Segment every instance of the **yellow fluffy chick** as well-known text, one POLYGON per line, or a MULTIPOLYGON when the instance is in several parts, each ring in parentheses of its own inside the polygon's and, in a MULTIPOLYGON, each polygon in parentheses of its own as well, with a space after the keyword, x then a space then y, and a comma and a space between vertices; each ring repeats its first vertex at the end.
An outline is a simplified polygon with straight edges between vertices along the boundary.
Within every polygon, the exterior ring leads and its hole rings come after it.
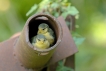
POLYGON ((38 35, 33 37, 32 40, 32 45, 40 49, 44 49, 49 48, 50 44, 47 39, 46 39, 44 35, 40 34, 38 34, 38 35))
POLYGON ((52 44, 53 46, 54 41, 54 37, 55 39, 54 34, 54 33, 52 29, 50 28, 49 27, 47 24, 43 23, 39 25, 38 30, 38 34, 43 34, 49 42, 51 46, 52 44))

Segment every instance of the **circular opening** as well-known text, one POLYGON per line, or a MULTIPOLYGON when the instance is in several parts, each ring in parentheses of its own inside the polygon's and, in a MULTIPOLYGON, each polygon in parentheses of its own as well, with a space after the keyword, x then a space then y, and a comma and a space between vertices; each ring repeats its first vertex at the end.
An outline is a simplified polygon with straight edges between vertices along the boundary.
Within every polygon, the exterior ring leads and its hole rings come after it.
MULTIPOLYGON (((55 41, 53 45, 54 46, 52 46, 49 48, 42 50, 43 49, 39 49, 35 47, 35 50, 42 52, 48 51, 56 47, 60 42, 62 34, 61 25, 60 24, 53 16, 45 14, 37 14, 39 15, 35 15, 29 18, 27 22, 27 24, 28 28, 27 28, 29 32, 27 33, 28 37, 27 37, 29 40, 30 45, 31 43, 31 38, 36 35, 37 35, 38 28, 39 24, 44 23, 48 24, 50 28, 54 31, 55 37, 55 41)), ((33 47, 35 46, 31 45, 29 46, 33 47)))

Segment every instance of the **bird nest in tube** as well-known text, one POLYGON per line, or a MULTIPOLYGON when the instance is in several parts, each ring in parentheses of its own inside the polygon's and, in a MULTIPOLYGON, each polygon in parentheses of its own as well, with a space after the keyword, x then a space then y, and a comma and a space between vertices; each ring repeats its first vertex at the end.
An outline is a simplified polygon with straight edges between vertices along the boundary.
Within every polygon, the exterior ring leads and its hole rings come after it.
MULTIPOLYGON (((32 43, 32 37, 36 36, 38 31, 38 27, 41 23, 45 23, 53 30, 55 38, 54 40, 55 40, 53 44, 53 45, 43 51, 47 51, 48 51, 56 47, 60 41, 61 38, 59 37, 62 36, 61 31, 61 24, 60 26, 59 22, 55 21, 58 20, 53 17, 54 16, 43 14, 44 15, 40 14, 42 15, 38 15, 30 19, 29 18, 28 31, 29 29, 28 35, 30 43, 32 43)), ((42 50, 37 48, 33 46, 34 49, 40 51, 42 51, 42 50)))

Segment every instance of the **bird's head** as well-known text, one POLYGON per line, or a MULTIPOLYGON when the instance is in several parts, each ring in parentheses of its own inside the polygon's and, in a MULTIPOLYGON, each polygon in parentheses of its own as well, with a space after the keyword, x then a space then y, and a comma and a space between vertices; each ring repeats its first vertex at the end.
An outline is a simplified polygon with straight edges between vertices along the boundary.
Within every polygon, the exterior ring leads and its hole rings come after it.
POLYGON ((44 35, 40 34, 38 34, 36 40, 36 42, 42 44, 47 40, 44 35))
POLYGON ((38 34, 44 34, 48 32, 49 26, 45 23, 43 23, 39 25, 38 30, 38 34))

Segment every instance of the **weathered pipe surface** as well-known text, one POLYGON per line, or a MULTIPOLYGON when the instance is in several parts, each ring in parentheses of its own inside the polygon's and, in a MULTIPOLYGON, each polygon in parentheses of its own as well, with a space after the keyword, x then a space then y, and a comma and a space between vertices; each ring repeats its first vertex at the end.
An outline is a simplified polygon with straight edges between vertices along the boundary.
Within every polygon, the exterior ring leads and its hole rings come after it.
POLYGON ((57 19, 50 15, 45 14, 41 13, 42 14, 36 14, 30 17, 27 21, 19 37, 19 38, 16 43, 14 49, 14 51, 16 55, 17 59, 19 59, 19 60, 22 64, 24 66, 28 68, 39 69, 41 69, 46 66, 49 61, 55 50, 55 49, 60 42, 61 42, 62 36, 62 31, 60 23, 57 21, 57 19), (37 34, 38 29, 38 25, 41 23, 44 23, 42 22, 46 23, 54 30, 56 38, 55 40, 56 40, 54 45, 51 47, 47 49, 42 50, 35 48, 37 47, 33 48, 35 47, 30 43, 31 41, 30 39, 37 34))

